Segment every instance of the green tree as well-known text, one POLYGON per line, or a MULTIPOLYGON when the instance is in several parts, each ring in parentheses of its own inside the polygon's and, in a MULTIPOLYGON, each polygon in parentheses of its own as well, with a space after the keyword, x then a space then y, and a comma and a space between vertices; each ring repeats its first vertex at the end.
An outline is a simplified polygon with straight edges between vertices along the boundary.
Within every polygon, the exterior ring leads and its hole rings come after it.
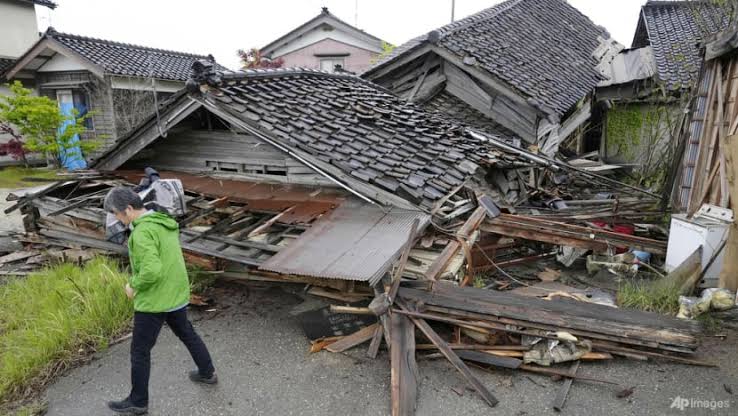
POLYGON ((19 80, 7 85, 10 90, 10 95, 0 95, 0 123, 6 123, 13 126, 24 140, 24 147, 28 152, 43 154, 48 162, 57 168, 61 166, 62 158, 69 158, 82 157, 80 152, 84 153, 92 151, 99 147, 99 141, 90 139, 76 141, 74 137, 87 131, 85 121, 91 114, 79 117, 77 111, 73 110, 72 114, 66 115, 62 113, 56 102, 47 97, 33 95, 31 90, 23 87, 19 80))

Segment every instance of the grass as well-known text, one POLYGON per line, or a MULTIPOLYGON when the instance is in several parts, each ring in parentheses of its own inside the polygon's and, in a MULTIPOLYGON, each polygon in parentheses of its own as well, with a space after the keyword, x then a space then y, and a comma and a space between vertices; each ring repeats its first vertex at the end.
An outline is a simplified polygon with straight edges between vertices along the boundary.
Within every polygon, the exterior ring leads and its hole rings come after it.
POLYGON ((92 351, 106 348, 110 339, 129 326, 133 311, 132 304, 126 297, 123 288, 128 277, 120 271, 117 261, 99 256, 81 268, 72 264, 57 265, 26 277, 13 280, 0 288, 0 406, 7 405, 12 401, 26 399, 46 384, 56 375, 68 368, 92 351))
POLYGON ((631 308, 671 315, 676 315, 679 310, 679 289, 676 285, 656 284, 652 281, 645 280, 643 281, 626 281, 620 285, 617 296, 617 302, 620 307, 631 308))
POLYGON ((40 168, 7 167, 5 168, 0 168, 0 188, 14 189, 42 185, 45 181, 26 180, 29 178, 42 180, 46 179, 51 180, 57 179, 55 170, 40 168))

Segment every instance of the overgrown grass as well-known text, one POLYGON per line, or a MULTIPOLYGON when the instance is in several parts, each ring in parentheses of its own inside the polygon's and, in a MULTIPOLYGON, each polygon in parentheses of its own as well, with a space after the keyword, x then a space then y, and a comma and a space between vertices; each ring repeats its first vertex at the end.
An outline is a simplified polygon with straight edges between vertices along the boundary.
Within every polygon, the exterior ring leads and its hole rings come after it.
POLYGON ((61 264, 23 278, 19 278, 0 287, 0 406, 11 401, 27 397, 32 391, 43 386, 55 375, 67 368, 83 355, 95 350, 106 348, 110 339, 129 325, 133 311, 132 304, 126 297, 123 289, 127 278, 121 271, 117 262, 108 258, 100 257, 92 260, 81 268, 72 264, 61 264))
POLYGON ((679 310, 679 289, 676 285, 656 284, 652 281, 624 281, 619 288, 617 296, 617 302, 620 307, 631 308, 671 315, 676 315, 679 310))
POLYGON ((192 293, 201 294, 208 288, 213 285, 217 278, 217 274, 209 272, 201 267, 200 266, 188 264, 187 266, 187 270, 190 282, 190 289, 192 293))
POLYGON ((0 188, 16 189, 19 188, 36 186, 44 184, 44 181, 25 180, 28 178, 37 179, 41 180, 44 179, 52 180, 56 179, 56 170, 41 168, 5 167, 7 168, 0 168, 0 188))

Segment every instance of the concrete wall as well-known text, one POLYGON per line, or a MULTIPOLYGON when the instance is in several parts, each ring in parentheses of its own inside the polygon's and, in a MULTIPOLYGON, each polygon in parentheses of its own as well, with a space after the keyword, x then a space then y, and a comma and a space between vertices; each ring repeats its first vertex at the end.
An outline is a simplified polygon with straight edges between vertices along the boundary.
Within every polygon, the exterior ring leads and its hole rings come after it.
POLYGON ((0 56, 15 58, 21 56, 39 38, 35 9, 33 4, 17 1, 0 1, 0 56))
POLYGON ((324 55, 335 55, 338 59, 343 58, 345 64, 344 69, 358 73, 363 71, 369 67, 372 61, 378 54, 374 52, 328 38, 327 38, 279 57, 285 60, 284 67, 304 67, 316 69, 321 69, 320 65, 321 59, 329 58, 324 55))

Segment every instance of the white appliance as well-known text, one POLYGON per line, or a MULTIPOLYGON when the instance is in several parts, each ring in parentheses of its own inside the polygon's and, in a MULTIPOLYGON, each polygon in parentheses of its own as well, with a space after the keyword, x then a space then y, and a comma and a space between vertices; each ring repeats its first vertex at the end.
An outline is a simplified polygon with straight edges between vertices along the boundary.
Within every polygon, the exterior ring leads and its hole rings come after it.
POLYGON ((732 210, 719 207, 712 205, 704 204, 692 219, 687 219, 686 214, 674 214, 671 221, 665 268, 668 273, 677 267, 701 245, 703 246, 702 257, 701 261, 704 273, 703 279, 697 284, 699 288, 717 287, 723 262, 724 248, 723 242, 727 239, 729 227, 733 220, 733 214, 732 210), (712 264, 705 270, 713 256, 719 249, 720 251, 712 264))

